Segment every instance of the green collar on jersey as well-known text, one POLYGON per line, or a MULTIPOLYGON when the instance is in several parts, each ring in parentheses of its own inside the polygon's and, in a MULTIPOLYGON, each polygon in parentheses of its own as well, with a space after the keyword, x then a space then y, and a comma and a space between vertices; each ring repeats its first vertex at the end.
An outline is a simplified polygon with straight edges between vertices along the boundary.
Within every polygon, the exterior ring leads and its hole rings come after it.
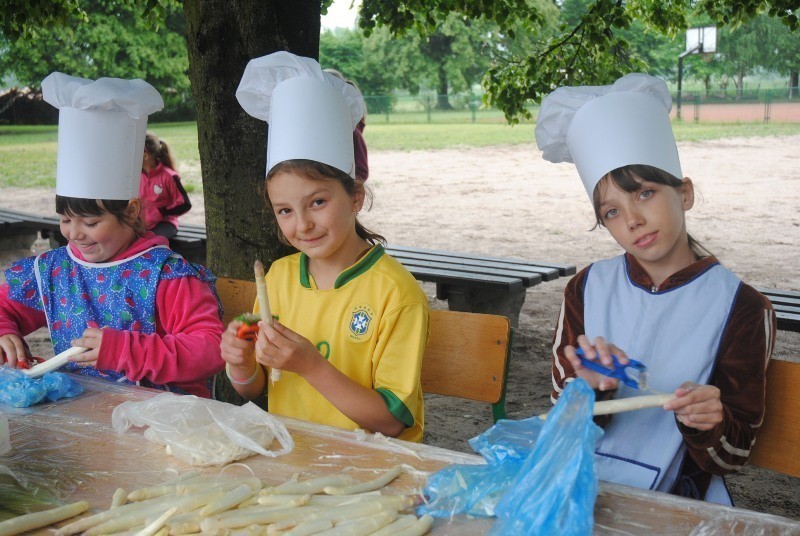
MULTIPOLYGON (((367 254, 360 258, 356 263, 340 273, 335 282, 334 289, 340 288, 366 271, 374 265, 385 253, 383 246, 381 244, 377 244, 370 249, 367 254)), ((301 253, 300 262, 300 283, 305 288, 311 288, 311 276, 308 270, 308 266, 309 258, 305 253, 301 253)))

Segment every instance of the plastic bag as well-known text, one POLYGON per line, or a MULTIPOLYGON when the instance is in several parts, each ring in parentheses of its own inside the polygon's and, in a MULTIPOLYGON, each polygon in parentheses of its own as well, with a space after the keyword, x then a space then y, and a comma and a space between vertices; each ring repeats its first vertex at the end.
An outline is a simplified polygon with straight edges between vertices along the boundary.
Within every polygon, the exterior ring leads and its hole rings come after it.
POLYGON ((580 535, 592 533, 594 505, 596 500, 598 483, 594 467, 594 446, 599 435, 597 426, 593 422, 594 391, 582 380, 578 379, 569 384, 543 426, 533 451, 527 459, 509 489, 496 508, 498 520, 493 527, 491 534, 499 535, 510 534, 528 535, 539 534, 580 535))
POLYGON ((74 397, 81 393, 85 390, 77 381, 66 374, 57 372, 45 373, 42 377, 34 379, 27 376, 21 370, 13 369, 7 366, 0 366, 0 403, 16 407, 28 407, 45 400, 53 401, 66 397, 74 397))
POLYGON ((169 453, 190 464, 198 466, 219 465, 247 457, 256 453, 272 457, 291 452, 294 446, 291 436, 283 423, 251 402, 239 406, 189 395, 182 396, 169 393, 162 393, 150 399, 138 402, 128 401, 117 406, 112 412, 112 426, 118 432, 124 432, 132 426, 148 426, 144 434, 147 439, 166 446, 169 453), (268 450, 275 438, 283 448, 279 450, 268 450))
POLYGON ((603 432, 592 421, 594 393, 585 382, 577 380, 569 383, 546 422, 538 417, 517 421, 502 420, 469 442, 472 448, 486 459, 487 465, 451 465, 430 476, 423 494, 428 498, 417 510, 418 514, 427 513, 435 517, 448 517, 460 513, 476 516, 499 516, 494 534, 579 534, 591 532, 597 485, 593 459, 595 442, 603 432), (564 515, 571 516, 563 528, 560 524, 564 515), (564 467, 580 471, 578 477, 564 467), (561 506, 568 511, 560 512, 561 506))

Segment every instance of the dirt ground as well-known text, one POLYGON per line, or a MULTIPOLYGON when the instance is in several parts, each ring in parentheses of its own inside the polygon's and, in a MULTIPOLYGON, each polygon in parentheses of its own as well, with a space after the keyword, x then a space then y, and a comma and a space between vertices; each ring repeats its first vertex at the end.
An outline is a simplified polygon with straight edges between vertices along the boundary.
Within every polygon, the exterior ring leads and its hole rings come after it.
MULTIPOLYGON (((603 229, 591 231, 594 223, 590 203, 572 165, 546 163, 533 143, 529 145, 456 150, 370 153, 370 181, 375 196, 372 210, 361 218, 366 225, 386 236, 390 243, 573 264, 580 268, 594 260, 618 254, 618 246, 603 229)), ((756 286, 800 290, 800 169, 796 160, 800 136, 772 138, 732 139, 678 144, 684 173, 695 181, 698 198, 688 217, 688 231, 748 283, 756 286)), ((566 278, 529 288, 514 341, 507 394, 508 418, 523 418, 546 411, 550 403, 549 348, 566 278)), ((487 405, 426 394, 426 443, 471 453, 467 440, 491 426, 491 411, 487 405)), ((737 506, 800 519, 800 481, 758 468, 747 467, 727 480, 737 506)), ((53 190, 3 189, 0 206, 49 215, 53 213, 53 190)), ((780 331, 773 357, 800 362, 800 334, 780 331)), ((52 355, 46 331, 41 330, 28 338, 41 354, 52 355)), ((193 194, 194 207, 184 221, 203 224, 203 197, 193 194)), ((0 267, 28 253, 24 248, 0 250, 0 267)), ((446 308, 446 303, 435 300, 435 286, 424 284, 433 308, 446 308)), ((34 247, 40 249, 46 246, 40 239, 34 247)))

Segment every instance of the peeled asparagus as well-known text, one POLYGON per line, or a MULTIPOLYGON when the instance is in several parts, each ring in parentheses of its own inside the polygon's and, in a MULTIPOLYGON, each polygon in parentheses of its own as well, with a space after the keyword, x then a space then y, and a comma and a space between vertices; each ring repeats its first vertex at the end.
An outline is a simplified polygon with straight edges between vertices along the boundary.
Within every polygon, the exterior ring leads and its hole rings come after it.
MULTIPOLYGON (((272 317, 265 280, 265 276, 263 264, 257 259, 254 264, 254 272, 259 310, 262 321, 268 324, 272 325, 272 317)), ((281 379, 281 369, 271 368, 270 379, 273 384, 281 379)))
POLYGON ((385 472, 384 474, 373 480, 347 486, 326 486, 323 490, 326 494, 333 495, 350 495, 362 493, 379 489, 383 487, 403 473, 404 469, 402 466, 398 465, 385 472))
POLYGON ((394 533, 395 536, 421 536, 429 532, 433 524, 433 519, 429 514, 425 514, 415 522, 416 523, 412 526, 394 533))
MULTIPOLYGON (((657 407, 662 406, 674 398, 674 394, 658 394, 656 395, 650 395, 633 397, 596 402, 594 405, 593 415, 604 415, 657 407)), ((539 415, 539 418, 546 420, 548 413, 539 415)))
POLYGON ((71 504, 39 512, 19 516, 0 522, 0 536, 9 536, 19 534, 39 528, 71 518, 84 512, 89 509, 89 503, 85 501, 80 501, 71 504))
POLYGON ((174 506, 166 511, 160 516, 141 531, 137 532, 135 536, 152 536, 160 531, 164 526, 166 522, 178 509, 178 507, 174 506))
POLYGON ((44 375, 45 373, 50 372, 62 367, 68 363, 70 358, 74 356, 85 352, 89 350, 89 348, 83 347, 72 347, 51 358, 28 369, 23 369, 22 372, 27 376, 31 378, 38 378, 44 375))
POLYGON ((282 494, 312 494, 321 492, 327 487, 339 487, 351 485, 355 482, 351 477, 344 475, 332 475, 306 480, 301 482, 289 481, 274 487, 265 488, 261 491, 261 495, 282 494))

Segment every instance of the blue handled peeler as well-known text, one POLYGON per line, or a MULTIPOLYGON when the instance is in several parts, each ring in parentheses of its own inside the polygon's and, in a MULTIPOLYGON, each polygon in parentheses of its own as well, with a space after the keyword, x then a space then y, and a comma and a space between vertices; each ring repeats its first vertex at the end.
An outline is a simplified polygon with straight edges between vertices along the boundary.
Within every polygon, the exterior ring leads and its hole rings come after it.
POLYGON ((576 348, 576 353, 580 359, 583 366, 595 372, 617 379, 626 385, 636 389, 646 389, 646 373, 647 369, 645 365, 639 361, 630 358, 628 365, 622 365, 619 361, 616 355, 611 354, 614 364, 614 368, 607 368, 598 361, 586 358, 582 349, 576 348), (629 368, 633 370, 632 377, 625 371, 629 368))

